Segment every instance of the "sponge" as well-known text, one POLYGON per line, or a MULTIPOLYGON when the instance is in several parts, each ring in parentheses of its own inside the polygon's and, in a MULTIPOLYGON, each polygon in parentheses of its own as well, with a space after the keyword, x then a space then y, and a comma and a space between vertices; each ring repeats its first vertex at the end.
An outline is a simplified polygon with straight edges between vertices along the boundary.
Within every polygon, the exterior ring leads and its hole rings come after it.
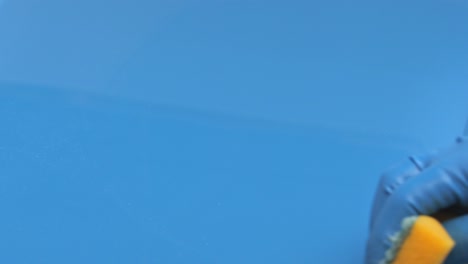
POLYGON ((429 216, 416 216, 404 219, 402 225, 402 230, 392 238, 393 242, 393 247, 386 253, 386 259, 381 262, 381 264, 411 264, 415 263, 420 264, 442 264, 455 245, 454 241, 447 232, 438 220, 429 216))

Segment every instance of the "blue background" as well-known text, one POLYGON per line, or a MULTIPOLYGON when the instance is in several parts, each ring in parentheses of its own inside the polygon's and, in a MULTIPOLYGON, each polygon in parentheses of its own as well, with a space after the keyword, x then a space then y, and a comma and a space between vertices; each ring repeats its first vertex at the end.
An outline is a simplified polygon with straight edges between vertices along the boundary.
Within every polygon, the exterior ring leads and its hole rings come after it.
POLYGON ((424 152, 447 144, 462 131, 468 103, 468 15, 468 2, 460 0, 440 1, 366 1, 160 0, 156 1, 142 0, 3 0, 0 5, 0 206, 0 263, 192 263, 196 264, 263 263, 361 263, 363 255, 370 204, 379 173, 386 167, 410 154, 424 152))

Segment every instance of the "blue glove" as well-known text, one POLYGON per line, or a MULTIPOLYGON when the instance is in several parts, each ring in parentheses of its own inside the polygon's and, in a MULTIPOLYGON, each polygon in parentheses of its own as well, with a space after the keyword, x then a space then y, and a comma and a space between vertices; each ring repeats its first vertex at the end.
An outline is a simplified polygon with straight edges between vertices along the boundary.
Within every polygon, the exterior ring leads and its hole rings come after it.
POLYGON ((468 137, 460 137, 452 146, 445 150, 419 157, 412 157, 382 175, 376 194, 371 214, 370 227, 370 234, 367 244, 365 264, 378 264, 385 257, 385 253, 392 245, 390 237, 400 231, 402 220, 407 217, 421 215, 436 215, 442 212, 450 212, 452 216, 449 220, 444 220, 443 224, 457 244, 446 260, 445 264, 453 264, 468 263, 468 214, 468 137))

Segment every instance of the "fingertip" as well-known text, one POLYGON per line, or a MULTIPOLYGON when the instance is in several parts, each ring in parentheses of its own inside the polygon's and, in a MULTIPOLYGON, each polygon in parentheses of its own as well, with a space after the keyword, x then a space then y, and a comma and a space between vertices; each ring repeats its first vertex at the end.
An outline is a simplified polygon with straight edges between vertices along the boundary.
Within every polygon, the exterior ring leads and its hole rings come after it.
POLYGON ((375 195, 371 211, 370 226, 372 228, 376 219, 387 200, 397 188, 403 184, 406 180, 420 173, 420 169, 417 168, 414 163, 411 159, 407 159, 388 169, 381 175, 375 195))

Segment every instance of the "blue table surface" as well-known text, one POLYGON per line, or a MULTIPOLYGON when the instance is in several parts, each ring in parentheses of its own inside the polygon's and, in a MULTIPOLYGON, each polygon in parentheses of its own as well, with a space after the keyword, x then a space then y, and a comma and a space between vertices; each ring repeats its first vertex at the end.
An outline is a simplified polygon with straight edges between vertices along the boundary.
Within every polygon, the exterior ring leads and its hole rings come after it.
POLYGON ((468 103, 468 35, 466 31, 468 5, 462 1, 414 0, 376 1, 236 0, 172 1, 160 0, 0 0, 0 263, 19 264, 127 263, 148 264, 240 264, 362 263, 371 199, 381 171, 408 155, 423 152, 447 144, 462 131, 468 103))
POLYGON ((380 170, 399 159, 411 142, 396 138, 388 145, 382 138, 314 127, 297 126, 252 119, 241 119, 194 111, 187 111, 105 97, 35 87, 4 85, 1 90, 0 117, 2 121, 0 132, 0 187, 2 215, 0 222, 0 261, 8 263, 299 263, 360 263, 367 232, 367 220, 371 198, 380 170))

